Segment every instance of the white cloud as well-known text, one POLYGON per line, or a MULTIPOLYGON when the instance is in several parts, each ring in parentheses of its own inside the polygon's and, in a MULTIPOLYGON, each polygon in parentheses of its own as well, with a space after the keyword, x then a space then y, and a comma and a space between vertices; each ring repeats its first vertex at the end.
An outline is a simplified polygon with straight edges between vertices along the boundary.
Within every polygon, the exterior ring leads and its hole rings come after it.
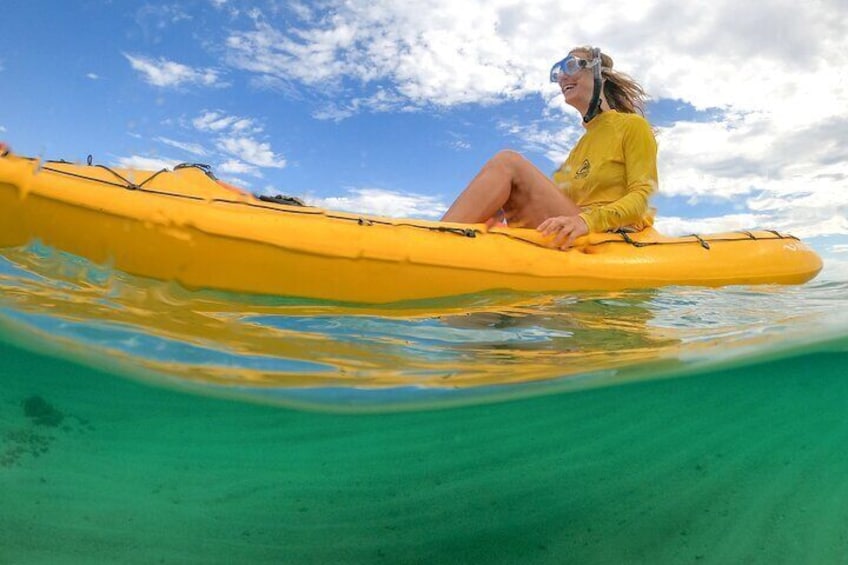
POLYGON ((172 169, 177 165, 181 163, 179 160, 141 156, 120 157, 116 160, 116 165, 121 168, 132 169, 144 171, 157 171, 163 169, 172 169))
POLYGON ((822 240, 811 239, 806 242, 819 250, 824 264, 824 268, 819 278, 825 280, 833 280, 848 281, 848 235, 831 238, 822 238, 822 240))
POLYGON ((391 217, 416 217, 438 219, 448 207, 438 197, 411 193, 405 193, 375 188, 355 188, 349 190, 347 196, 324 198, 317 198, 307 197, 306 201, 311 205, 329 209, 391 217))
POLYGON ((706 218, 689 218, 658 215, 655 226, 662 233, 670 235, 700 234, 763 229, 776 230, 803 238, 844 234, 848 234, 848 222, 844 214, 833 213, 822 218, 821 210, 813 209, 796 213, 738 213, 706 218))
POLYGON ((241 161, 233 159, 230 159, 218 165, 216 170, 224 174, 239 175, 246 174, 260 178, 263 176, 257 167, 241 161))
POLYGON ((357 110, 353 106, 343 107, 331 103, 313 112, 312 117, 319 120, 341 121, 357 114, 357 110))
POLYGON ((196 156, 206 156, 208 153, 206 149, 201 145, 197 143, 181 142, 163 137, 158 137, 156 140, 166 145, 177 148, 196 156))
POLYGON ((192 121, 193 126, 199 130, 204 131, 211 131, 215 132, 229 129, 236 118, 230 117, 217 112, 206 112, 192 121))
POLYGON ((456 132, 450 131, 445 132, 450 139, 451 140, 446 143, 448 147, 450 147, 458 151, 466 151, 471 149, 472 145, 468 138, 462 134, 456 132))
POLYGON ((848 117, 835 116, 820 122, 795 127, 767 113, 751 113, 724 117, 723 121, 707 123, 679 122, 669 128, 660 128, 659 141, 660 190, 664 195, 688 197, 692 206, 697 206, 704 200, 723 200, 767 218, 770 226, 790 230, 798 236, 844 233, 848 230, 848 196, 844 189, 848 176, 844 163, 848 161, 848 147, 844 147, 841 141, 848 126, 848 117))
POLYGON ((217 175, 218 171, 216 171, 216 177, 220 180, 242 191, 247 192, 252 192, 253 187, 252 183, 241 176, 238 177, 225 175, 217 175))
POLYGON ((1 125, 0 126, 0 133, 6 132, 7 131, 5 127, 1 125))
POLYGON ((545 76, 550 64, 575 43, 597 42, 617 58, 618 66, 643 79, 656 96, 687 100, 699 108, 722 107, 757 110, 765 103, 797 111, 794 101, 805 100, 814 114, 825 115, 841 105, 831 97, 832 88, 843 94, 846 88, 832 64, 844 65, 846 11, 839 0, 808 0, 801 9, 796 2, 777 0, 739 5, 735 0, 689 3, 685 8, 670 0, 644 0, 632 3, 624 13, 615 0, 577 0, 566 3, 550 0, 467 0, 461 3, 445 0, 405 3, 394 0, 327 1, 319 15, 301 4, 294 4, 283 28, 256 11, 253 28, 233 31, 226 40, 229 62, 242 69, 317 86, 329 84, 328 92, 336 94, 343 78, 357 84, 383 85, 413 104, 452 105, 462 103, 485 103, 549 91, 545 76), (560 22, 568 22, 568 39, 561 32, 560 22))
POLYGON ((261 127, 257 125, 253 119, 228 115, 218 111, 206 111, 192 121, 192 125, 197 129, 201 131, 218 132, 227 132, 235 134, 258 133, 262 131, 261 127))
POLYGON ((223 137, 218 139, 217 146, 220 150, 237 157, 246 163, 260 167, 275 168, 284 168, 287 162, 283 156, 275 154, 271 148, 270 143, 257 141, 251 138, 245 137, 223 137))
POLYGON ((717 233, 761 228, 766 229, 776 229, 776 226, 766 225, 769 219, 764 216, 754 214, 745 213, 741 214, 731 214, 717 217, 703 218, 689 218, 661 216, 656 219, 655 227, 664 234, 676 236, 692 234, 717 233))
POLYGON ((99 80, 100 78, 100 76, 95 73, 91 72, 90 72, 85 75, 86 77, 87 78, 91 80, 99 80))
POLYGON ((162 58, 156 60, 142 56, 135 56, 125 53, 124 55, 130 63, 133 69, 139 72, 147 83, 159 87, 178 87, 184 85, 198 85, 208 87, 223 87, 228 85, 220 80, 219 71, 209 68, 193 68, 186 65, 162 58))
POLYGON ((548 158, 552 164, 558 165, 564 161, 573 146, 584 131, 577 117, 570 121, 564 121, 561 115, 556 119, 551 118, 547 123, 539 121, 533 122, 501 121, 498 125, 499 129, 521 140, 524 149, 537 152, 548 158))
POLYGON ((818 277, 818 280, 841 281, 848 281, 848 261, 842 259, 829 257, 823 257, 823 268, 818 277))
MULTIPOLYGON (((232 19, 236 19, 241 15, 242 11, 237 5, 242 3, 237 3, 230 0, 209 0, 209 1, 213 8, 224 13, 232 19)), ((273 6, 271 6, 272 10, 273 6)))
POLYGON ((326 119, 340 121, 363 111, 378 112, 384 112, 395 111, 399 112, 412 111, 417 109, 414 105, 410 104, 407 99, 379 86, 374 93, 366 97, 356 97, 341 103, 333 100, 312 114, 317 119, 326 119))
POLYGON ((307 4, 296 0, 291 0, 288 5, 289 8, 296 17, 303 21, 311 21, 314 17, 313 9, 307 4))
MULTIPOLYGON (((247 182, 237 175, 246 175, 257 178, 263 178, 262 168, 283 169, 286 165, 286 158, 274 152, 269 142, 259 141, 247 134, 260 134, 263 128, 250 118, 228 115, 218 111, 206 111, 190 121, 178 121, 184 128, 195 134, 200 132, 206 140, 212 135, 214 143, 210 146, 194 142, 176 140, 162 136, 156 137, 155 141, 202 158, 214 167, 216 172, 227 176, 231 183, 240 186, 250 186, 247 182)), ((163 168, 172 168, 182 161, 177 160, 142 156, 132 156, 118 159, 118 166, 146 170, 157 170, 163 168)))
POLYGON ((311 12, 301 6, 298 16, 306 19, 303 27, 280 30, 258 16, 253 29, 233 32, 227 40, 228 59, 235 67, 285 80, 293 80, 332 92, 337 92, 343 79, 359 85, 373 84, 375 91, 358 105, 364 109, 387 109, 406 104, 447 106, 462 103, 492 102, 504 98, 516 98, 537 90, 525 79, 518 38, 498 36, 497 31, 499 10, 456 2, 428 2, 424 5, 399 3, 387 0, 372 2, 359 0, 333 5, 323 18, 313 18, 311 12))
POLYGON ((143 4, 135 13, 135 20, 144 35, 146 42, 151 43, 161 43, 164 35, 170 28, 183 22, 189 22, 193 20, 193 16, 189 13, 177 2, 171 4, 158 2, 143 4))
POLYGON ((246 174, 258 177, 263 176, 256 168, 283 168, 287 165, 285 157, 274 152, 269 142, 258 140, 251 136, 262 133, 263 129, 254 119, 226 114, 221 111, 205 111, 191 121, 191 125, 200 132, 216 134, 215 145, 218 151, 226 155, 225 161, 218 166, 219 170, 232 174, 246 174))

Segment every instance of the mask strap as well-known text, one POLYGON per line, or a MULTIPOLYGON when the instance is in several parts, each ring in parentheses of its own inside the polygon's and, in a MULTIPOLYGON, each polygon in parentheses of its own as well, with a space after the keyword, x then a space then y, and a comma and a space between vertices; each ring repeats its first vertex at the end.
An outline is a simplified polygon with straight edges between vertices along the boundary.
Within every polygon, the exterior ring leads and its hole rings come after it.
POLYGON ((592 48, 593 63, 593 74, 594 78, 593 95, 587 113, 583 117, 583 122, 588 123, 601 112, 601 101, 600 97, 602 88, 601 68, 602 66, 600 48, 592 48))

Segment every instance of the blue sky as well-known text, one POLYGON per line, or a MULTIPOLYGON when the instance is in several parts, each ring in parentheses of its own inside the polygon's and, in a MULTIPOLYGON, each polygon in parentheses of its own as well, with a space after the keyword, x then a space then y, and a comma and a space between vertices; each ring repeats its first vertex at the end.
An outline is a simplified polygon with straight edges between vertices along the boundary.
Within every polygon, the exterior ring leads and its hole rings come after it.
POLYGON ((553 171, 582 132, 577 114, 563 103, 556 86, 546 82, 549 67, 574 45, 597 44, 614 58, 616 68, 639 79, 652 96, 647 115, 657 129, 660 153, 659 229, 673 234, 773 227, 805 238, 826 258, 826 277, 848 279, 848 9, 843 0, 785 1, 706 1, 639 0, 634 2, 529 0, 321 1, 191 0, 176 2, 10 0, 4 4, 0 34, 0 137, 21 154, 81 161, 90 153, 98 163, 156 169, 185 161, 211 164, 219 177, 255 192, 292 194, 325 207, 397 216, 438 217, 492 153, 505 147, 519 150, 545 171, 553 171))

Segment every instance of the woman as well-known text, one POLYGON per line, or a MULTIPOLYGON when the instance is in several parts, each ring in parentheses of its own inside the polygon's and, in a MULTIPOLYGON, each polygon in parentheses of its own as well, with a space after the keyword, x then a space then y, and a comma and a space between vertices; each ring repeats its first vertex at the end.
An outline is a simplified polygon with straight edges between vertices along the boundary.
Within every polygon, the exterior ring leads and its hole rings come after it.
POLYGON ((579 46, 551 69, 551 80, 559 84, 566 102, 581 113, 586 131, 561 167, 549 178, 515 151, 501 151, 489 160, 441 219, 446 222, 495 224, 500 214, 510 225, 536 228, 545 235, 554 236, 554 245, 566 250, 576 238, 589 233, 623 229, 638 230, 653 224, 653 210, 648 207, 648 198, 657 189, 656 143, 650 124, 642 117, 646 95, 642 87, 628 76, 614 71, 612 59, 595 48, 579 46))

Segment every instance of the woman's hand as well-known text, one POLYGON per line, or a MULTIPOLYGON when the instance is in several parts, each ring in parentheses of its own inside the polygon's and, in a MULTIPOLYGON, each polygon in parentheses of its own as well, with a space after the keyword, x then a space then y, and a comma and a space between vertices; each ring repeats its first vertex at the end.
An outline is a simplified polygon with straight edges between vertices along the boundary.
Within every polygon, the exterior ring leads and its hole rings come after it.
POLYGON ((537 227, 537 230, 546 236, 555 235, 553 245, 562 250, 570 248, 576 238, 588 234, 589 230, 585 221, 579 216, 560 216, 548 218, 537 227))

